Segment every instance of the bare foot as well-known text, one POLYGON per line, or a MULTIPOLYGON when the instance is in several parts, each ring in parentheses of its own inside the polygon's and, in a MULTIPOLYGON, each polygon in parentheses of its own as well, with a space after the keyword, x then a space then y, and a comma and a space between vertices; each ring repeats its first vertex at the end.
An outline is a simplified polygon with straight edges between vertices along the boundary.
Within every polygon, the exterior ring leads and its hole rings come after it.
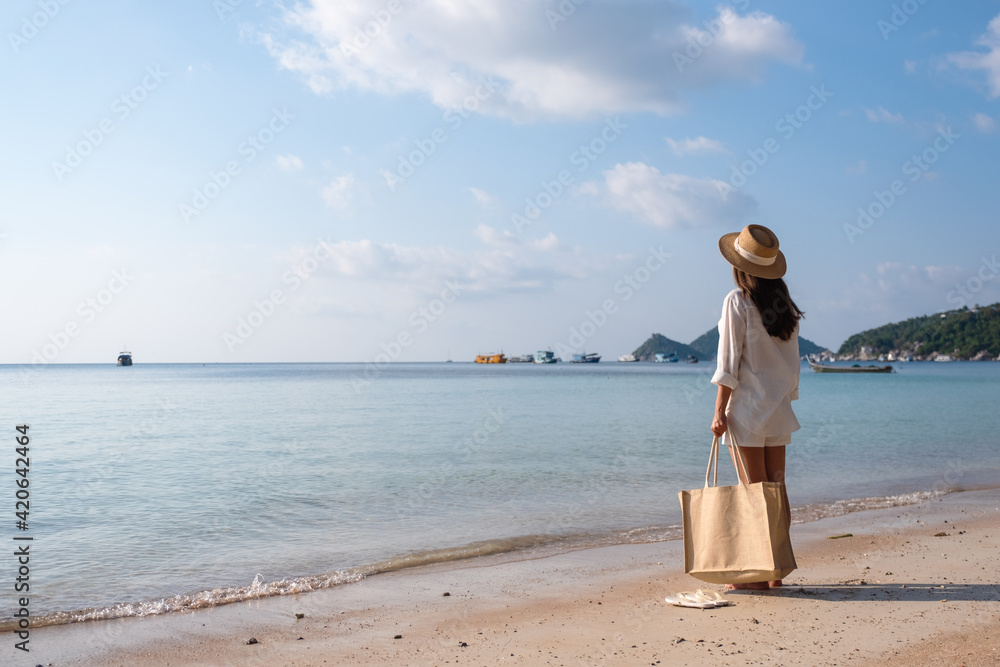
POLYGON ((753 583, 735 584, 727 584, 725 590, 768 590, 769 586, 767 582, 751 582, 753 583))
POLYGON ((775 588, 782 587, 783 585, 782 580, 775 580, 769 582, 769 587, 771 588, 775 588))

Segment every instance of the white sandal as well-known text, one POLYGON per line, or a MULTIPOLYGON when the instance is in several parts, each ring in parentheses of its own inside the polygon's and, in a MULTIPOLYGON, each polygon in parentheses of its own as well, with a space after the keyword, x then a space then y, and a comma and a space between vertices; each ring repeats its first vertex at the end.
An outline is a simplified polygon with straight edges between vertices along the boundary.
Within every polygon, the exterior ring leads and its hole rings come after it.
POLYGON ((664 600, 668 603, 676 606, 706 609, 730 605, 732 602, 724 598, 716 591, 705 591, 700 589, 694 592, 680 592, 673 596, 667 596, 664 600))

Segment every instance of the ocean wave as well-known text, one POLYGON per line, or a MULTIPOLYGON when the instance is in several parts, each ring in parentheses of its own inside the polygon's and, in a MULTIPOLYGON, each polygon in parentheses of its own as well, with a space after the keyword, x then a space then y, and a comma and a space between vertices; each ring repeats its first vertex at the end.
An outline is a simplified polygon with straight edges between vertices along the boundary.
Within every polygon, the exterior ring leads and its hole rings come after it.
MULTIPOLYGON (((460 546, 407 553, 368 565, 316 575, 265 582, 259 573, 250 585, 215 589, 154 600, 118 603, 110 606, 55 612, 31 618, 32 627, 131 617, 143 617, 182 611, 189 611, 268 597, 298 594, 356 582, 373 575, 418 567, 492 556, 511 556, 529 554, 536 557, 580 549, 623 544, 652 543, 680 539, 682 535, 681 526, 674 524, 627 529, 597 534, 555 535, 529 535, 503 539, 479 541, 460 546)), ((912 505, 943 496, 952 491, 922 491, 896 495, 847 499, 793 508, 793 523, 804 523, 861 511, 912 505)), ((17 630, 17 621, 2 621, 0 625, 0 632, 17 630)))
POLYGON ((805 523, 867 510, 882 509, 912 505, 947 495, 952 490, 934 490, 932 491, 921 491, 888 496, 880 496, 839 500, 826 503, 811 504, 793 509, 793 523, 805 523))
MULTIPOLYGON (((189 611, 268 597, 298 594, 356 582, 368 576, 434 564, 517 552, 539 547, 570 544, 572 538, 557 536, 529 535, 511 538, 473 542, 462 546, 406 553, 372 564, 318 575, 284 579, 267 583, 259 573, 251 584, 244 586, 220 588, 154 600, 118 603, 108 606, 50 613, 31 618, 32 627, 39 627, 88 621, 151 616, 181 611, 189 611)), ((17 620, 0 622, 0 632, 17 630, 17 620)))

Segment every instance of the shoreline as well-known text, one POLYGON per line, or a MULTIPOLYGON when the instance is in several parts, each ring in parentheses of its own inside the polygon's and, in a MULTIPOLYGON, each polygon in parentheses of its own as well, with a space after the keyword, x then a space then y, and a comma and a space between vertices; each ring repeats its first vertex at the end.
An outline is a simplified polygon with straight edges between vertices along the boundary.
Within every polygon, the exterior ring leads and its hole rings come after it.
MULTIPOLYGON (((662 596, 679 590, 720 589, 682 574, 681 541, 605 546, 531 558, 488 562, 489 558, 449 562, 396 571, 303 595, 279 596, 182 613, 45 627, 32 631, 32 657, 9 656, 22 664, 282 664, 437 664, 458 659, 479 664, 577 664, 581 661, 617 664, 704 662, 707 656, 772 660, 812 664, 883 659, 892 650, 906 651, 948 626, 962 626, 968 633, 991 627, 991 638, 1000 635, 1000 587, 989 579, 1000 567, 1000 489, 956 492, 914 505, 859 511, 791 527, 800 568, 787 579, 785 588, 762 594, 726 593, 735 606, 705 611, 669 607, 662 596), (829 536, 846 533, 854 537, 828 541, 829 536)), ((997 660, 996 641, 980 641, 971 648, 997 660)))
MULTIPOLYGON (((70 624, 106 621, 128 618, 147 618, 167 614, 184 613, 245 602, 292 595, 302 595, 356 583, 364 579, 389 573, 435 566, 494 565, 514 561, 539 559, 582 550, 638 544, 659 544, 683 539, 680 524, 669 525, 618 529, 609 532, 572 535, 531 535, 480 541, 457 546, 398 554, 384 560, 343 569, 270 581, 255 581, 247 585, 189 592, 170 596, 118 603, 108 606, 48 612, 32 619, 32 627, 39 628, 70 624)), ((943 491, 914 491, 885 496, 872 496, 806 504, 793 508, 793 526, 875 509, 904 507, 929 501, 951 493, 993 489, 999 486, 943 491)), ((0 633, 16 630, 16 621, 0 622, 0 633)))

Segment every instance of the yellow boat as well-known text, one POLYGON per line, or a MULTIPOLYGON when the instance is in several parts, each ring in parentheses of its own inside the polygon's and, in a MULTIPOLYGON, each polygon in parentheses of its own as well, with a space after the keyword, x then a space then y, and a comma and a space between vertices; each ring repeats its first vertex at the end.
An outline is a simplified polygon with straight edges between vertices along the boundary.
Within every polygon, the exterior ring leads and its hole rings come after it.
POLYGON ((489 355, 477 355, 474 363, 485 364, 503 364, 507 362, 506 356, 502 353, 489 355))

